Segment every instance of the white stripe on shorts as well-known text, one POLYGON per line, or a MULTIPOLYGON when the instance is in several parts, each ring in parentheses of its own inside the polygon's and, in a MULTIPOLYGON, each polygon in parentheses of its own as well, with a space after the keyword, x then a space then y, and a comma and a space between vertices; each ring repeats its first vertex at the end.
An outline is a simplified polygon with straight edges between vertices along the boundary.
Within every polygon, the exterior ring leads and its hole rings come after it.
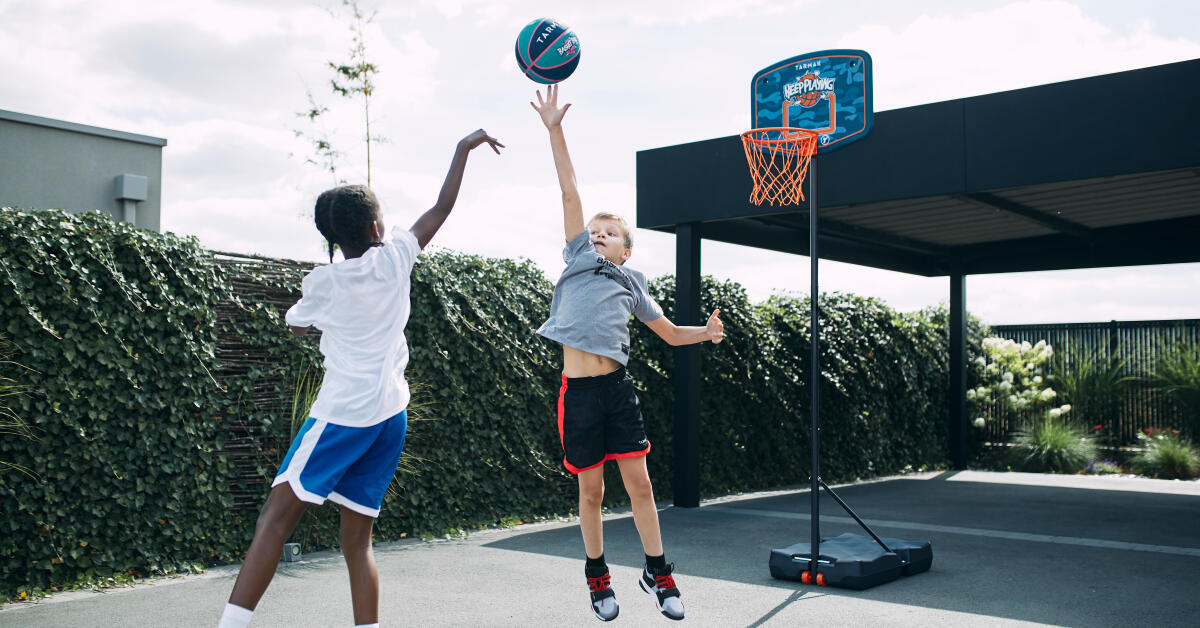
POLYGON ((272 487, 287 481, 299 500, 320 505, 325 501, 325 497, 306 491, 300 481, 300 475, 319 441, 327 422, 320 420, 314 420, 313 426, 303 436, 300 445, 290 461, 287 469, 280 473, 272 483, 272 487))
POLYGON ((330 494, 328 499, 332 502, 339 504, 361 514, 374 518, 378 518, 380 510, 367 507, 352 500, 334 491, 330 494))

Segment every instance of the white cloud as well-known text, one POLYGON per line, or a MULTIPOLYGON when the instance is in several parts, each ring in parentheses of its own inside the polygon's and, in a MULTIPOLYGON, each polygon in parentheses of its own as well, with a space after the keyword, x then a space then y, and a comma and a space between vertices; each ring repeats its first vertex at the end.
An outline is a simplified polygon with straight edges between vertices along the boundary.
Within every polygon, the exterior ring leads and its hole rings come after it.
POLYGON ((1009 4, 992 10, 972 12, 961 16, 923 14, 905 25, 866 24, 841 36, 841 46, 868 49, 874 62, 874 88, 879 109, 888 109, 1025 87, 1190 59, 1200 56, 1200 42, 1157 35, 1149 19, 1132 20, 1128 32, 1117 31, 1087 15, 1079 5, 1059 0, 1033 0, 1009 4))

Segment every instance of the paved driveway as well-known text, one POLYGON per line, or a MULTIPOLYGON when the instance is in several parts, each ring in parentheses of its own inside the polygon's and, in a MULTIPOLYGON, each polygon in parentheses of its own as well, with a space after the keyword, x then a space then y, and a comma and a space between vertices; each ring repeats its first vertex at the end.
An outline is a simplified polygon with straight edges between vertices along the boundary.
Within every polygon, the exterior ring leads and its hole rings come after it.
MULTIPOLYGON (((840 495, 883 536, 932 541, 935 557, 931 571, 864 591, 819 588, 771 579, 767 570, 768 550, 808 539, 808 495, 803 489, 709 500, 699 509, 664 508, 660 514, 669 560, 675 562, 688 613, 687 626, 797 626, 802 624, 876 626, 973 626, 1039 624, 1075 626, 1194 626, 1200 624, 1200 483, 1120 478, 962 472, 903 477, 837 488, 840 495)), ((461 539, 380 544, 376 549, 382 584, 383 626, 598 626, 588 611, 582 572, 582 543, 575 523, 550 522, 477 533, 461 539)), ((43 603, 10 605, 0 612, 0 626, 214 626, 232 584, 237 567, 224 567, 206 573, 109 592, 63 594, 43 603)), ((351 626, 348 582, 339 554, 318 552, 299 563, 282 565, 251 626, 351 626)), ((642 558, 633 523, 627 512, 605 517, 606 551, 622 610, 616 625, 669 625, 636 584, 642 558)), ((827 496, 822 502, 822 535, 858 532, 856 524, 827 496)))

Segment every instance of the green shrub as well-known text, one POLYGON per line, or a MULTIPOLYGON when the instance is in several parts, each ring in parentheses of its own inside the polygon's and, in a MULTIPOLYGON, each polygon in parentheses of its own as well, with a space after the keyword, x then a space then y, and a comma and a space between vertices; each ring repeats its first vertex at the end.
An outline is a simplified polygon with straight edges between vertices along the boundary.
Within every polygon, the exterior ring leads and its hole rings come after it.
POLYGON ((975 426, 992 418, 1010 424, 1031 416, 1040 416, 1047 409, 1060 403, 1055 392, 1045 380, 1045 368, 1053 353, 1053 348, 1044 341, 1034 344, 997 337, 987 337, 982 340, 983 353, 974 360, 979 374, 978 385, 966 391, 969 409, 975 417, 975 426))
POLYGON ((1097 450, 1086 428, 1061 417, 1047 415, 1030 420, 1015 434, 1010 451, 1010 458, 1013 469, 1020 471, 1059 473, 1076 473, 1082 471, 1096 458, 1097 450))
POLYGON ((0 458, 29 469, 33 475, 0 473, 0 594, 25 584, 40 589, 69 580, 102 580, 117 573, 188 569, 198 560, 233 557, 239 538, 213 522, 230 522, 226 458, 216 454, 223 440, 220 425, 211 420, 214 406, 238 403, 221 392, 214 378, 217 323, 212 304, 228 296, 205 252, 192 240, 146 232, 96 213, 73 216, 61 212, 0 210, 0 329, 19 346, 21 362, 32 370, 25 379, 31 393, 16 399, 14 410, 29 424, 35 439, 0 440, 0 458))
POLYGON ((1178 430, 1147 428, 1137 435, 1143 449, 1130 460, 1130 466, 1141 474, 1167 479, 1193 479, 1200 473, 1200 451, 1187 440, 1182 438, 1178 430))
MULTIPOLYGON (((895 314, 879 300, 840 294, 822 295, 822 427, 821 476, 828 481, 843 481, 944 463, 946 459, 946 331, 929 319, 937 313, 895 314)), ((741 286, 705 277, 700 288, 704 313, 720 308, 727 338, 719 345, 701 344, 701 492, 706 496, 807 482, 809 473, 809 299, 777 295, 760 305, 751 304, 741 286)), ((659 498, 670 497, 673 477, 673 350, 643 325, 634 324, 630 371, 638 384, 653 450, 649 464, 659 498)), ((674 317, 674 278, 666 277, 651 281, 650 291, 669 317, 674 317)))

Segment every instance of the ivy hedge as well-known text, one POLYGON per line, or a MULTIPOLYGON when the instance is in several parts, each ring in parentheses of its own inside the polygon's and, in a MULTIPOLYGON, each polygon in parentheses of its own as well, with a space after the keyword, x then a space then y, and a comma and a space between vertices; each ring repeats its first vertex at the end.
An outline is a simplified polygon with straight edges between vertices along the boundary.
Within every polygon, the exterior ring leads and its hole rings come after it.
MULTIPOLYGON (((192 239, 142 231, 100 215, 2 209, 0 215, 0 333, 11 339, 20 368, 0 362, 0 376, 17 380, 26 392, 6 404, 30 426, 29 435, 0 433, 0 483, 0 599, 124 574, 138 575, 237 560, 250 541, 255 516, 292 433, 292 401, 302 374, 320 369, 315 340, 290 335, 281 314, 295 298, 307 265, 215 255, 192 239)), ((436 250, 422 255, 413 273, 409 376, 415 392, 406 453, 376 525, 380 539, 439 534, 575 511, 575 480, 562 468, 554 414, 561 358, 557 347, 533 333, 548 312, 553 285, 534 264, 436 250)), ((940 464, 945 460, 946 326, 944 309, 899 315, 875 299, 823 294, 822 475, 839 481, 940 464)), ((781 296, 753 305, 740 285, 705 278, 702 288, 705 309, 720 308, 727 332, 724 344, 702 346, 701 488, 706 496, 807 482, 808 301, 781 296)), ((670 498, 672 475, 672 350, 643 325, 633 325, 630 370, 638 385, 654 450, 648 461, 659 498, 670 498)), ((311 508, 294 536, 309 549, 337 544, 336 509, 311 508)), ((673 280, 651 281, 651 293, 672 316, 673 280)), ((608 502, 625 501, 614 473, 608 502)))

